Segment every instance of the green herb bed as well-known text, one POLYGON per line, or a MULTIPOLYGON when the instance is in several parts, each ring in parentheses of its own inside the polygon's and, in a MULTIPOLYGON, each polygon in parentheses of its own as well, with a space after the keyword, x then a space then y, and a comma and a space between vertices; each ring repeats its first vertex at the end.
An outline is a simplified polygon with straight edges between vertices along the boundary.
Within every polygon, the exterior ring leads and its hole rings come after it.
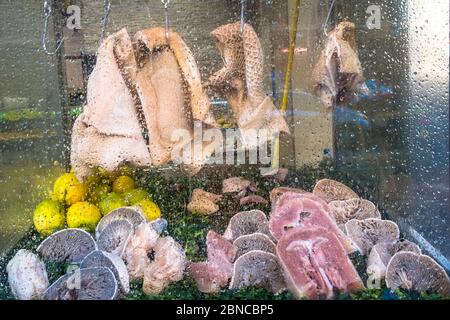
MULTIPOLYGON (((169 221, 168 233, 183 245, 188 259, 192 261, 201 261, 206 259, 205 240, 208 230, 212 229, 220 233, 224 231, 230 218, 237 212, 251 209, 239 205, 239 201, 231 196, 224 196, 220 205, 221 211, 209 217, 194 215, 186 211, 185 208, 190 199, 192 191, 196 188, 202 188, 213 193, 221 193, 222 181, 226 177, 241 176, 257 183, 260 190, 258 194, 268 199, 270 190, 281 185, 276 182, 259 176, 259 168, 238 168, 225 167, 206 168, 196 177, 190 178, 181 174, 171 175, 156 171, 137 171, 134 177, 138 186, 147 190, 161 209, 163 218, 169 221)), ((197 289, 194 281, 186 275, 184 279, 167 287, 161 294, 154 296, 146 296, 141 292, 142 283, 135 282, 131 284, 131 292, 123 299, 136 300, 172 300, 176 299, 195 300, 213 299, 232 300, 246 299, 253 300, 289 300, 294 298, 287 292, 277 296, 258 288, 247 288, 243 290, 224 290, 220 293, 215 295, 201 293, 197 289)), ((300 170, 290 172, 288 178, 282 185, 311 191, 317 180, 324 178, 334 179, 343 182, 353 189, 363 197, 373 200, 366 190, 374 190, 375 181, 367 180, 368 175, 363 174, 350 176, 339 172, 329 165, 325 163, 317 168, 304 168, 300 170)), ((368 290, 353 295, 343 294, 337 294, 337 300, 428 300, 445 299, 440 296, 399 290, 392 292, 385 287, 380 289, 368 290)), ((0 299, 14 299, 9 289, 6 271, 6 266, 9 261, 19 249, 27 249, 34 252, 43 238, 32 229, 26 236, 11 250, 0 259, 0 299)), ((66 265, 47 263, 47 271, 51 283, 65 273, 66 265)), ((365 272, 366 259, 356 253, 351 258, 363 280, 367 279, 365 272)), ((270 206, 258 206, 250 208, 262 209, 267 215, 270 211, 270 206)))

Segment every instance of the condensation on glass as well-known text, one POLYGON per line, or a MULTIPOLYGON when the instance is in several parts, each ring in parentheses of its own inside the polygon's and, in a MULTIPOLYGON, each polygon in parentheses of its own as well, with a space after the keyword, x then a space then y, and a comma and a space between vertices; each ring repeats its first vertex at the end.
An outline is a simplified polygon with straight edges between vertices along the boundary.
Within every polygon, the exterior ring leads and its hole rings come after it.
MULTIPOLYGON (((399 223, 405 235, 418 241, 448 269, 450 224, 449 213, 449 156, 448 59, 449 49, 448 0, 435 0, 432 5, 423 0, 381 0, 377 2, 381 15, 380 24, 370 25, 368 9, 374 1, 358 0, 336 1, 328 27, 346 19, 353 21, 357 28, 358 48, 367 83, 376 86, 383 96, 378 99, 362 99, 351 107, 342 107, 327 111, 312 95, 309 86, 309 76, 323 47, 323 25, 332 1, 316 0, 301 1, 296 50, 287 117, 293 136, 282 143, 281 162, 289 167, 316 166, 324 161, 334 164, 338 170, 349 175, 388 216, 399 223)), ((68 79, 61 71, 61 59, 43 53, 41 41, 44 19, 41 1, 16 0, 0 2, 0 23, 2 30, 0 37, 0 153, 0 252, 4 252, 21 238, 31 225, 33 206, 48 193, 52 181, 66 168, 69 144, 68 134, 73 120, 72 112, 84 104, 85 83, 76 79, 76 70, 86 79, 95 62, 95 54, 100 38, 103 1, 70 1, 81 8, 81 31, 76 39, 63 45, 66 55, 70 55, 71 49, 82 49, 83 58, 64 66, 75 78, 68 79)), ((234 0, 172 0, 170 12, 170 27, 180 33, 193 51, 204 80, 223 63, 209 34, 216 26, 240 20, 240 1, 234 0)), ((289 17, 293 9, 293 1, 269 0, 249 0, 244 18, 253 25, 263 44, 265 59, 265 90, 279 105, 282 94, 289 38, 289 17)), ((105 34, 110 34, 126 26, 131 34, 142 28, 163 26, 164 10, 159 0, 143 1, 113 1, 105 34)), ((50 47, 55 48, 55 40, 70 31, 60 28, 61 21, 56 18, 51 20, 49 31, 50 47)), ((53 11, 60 15, 62 9, 57 7, 53 11)))

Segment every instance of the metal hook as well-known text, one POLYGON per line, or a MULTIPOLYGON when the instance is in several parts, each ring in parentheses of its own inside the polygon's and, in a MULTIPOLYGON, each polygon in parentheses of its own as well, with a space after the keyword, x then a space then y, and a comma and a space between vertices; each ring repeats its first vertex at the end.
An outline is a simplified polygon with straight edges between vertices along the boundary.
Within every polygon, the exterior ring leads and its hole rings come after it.
POLYGON ((104 14, 102 18, 101 25, 102 26, 101 31, 100 42, 103 40, 106 34, 106 30, 109 16, 111 8, 111 4, 110 0, 104 0, 104 14))
POLYGON ((336 0, 333 0, 329 9, 326 20, 323 26, 323 28, 325 36, 329 35, 328 34, 328 26, 330 18, 336 2, 336 0))
POLYGON ((242 34, 244 32, 245 20, 245 6, 247 2, 247 0, 241 0, 241 8, 240 25, 240 33, 242 34))
POLYGON ((162 4, 164 5, 165 21, 165 33, 166 37, 167 45, 170 46, 170 29, 169 20, 168 9, 170 2, 170 0, 161 0, 162 4))
POLYGON ((42 45, 44 52, 48 55, 54 55, 58 52, 62 45, 64 41, 64 37, 58 42, 55 51, 49 51, 47 47, 48 35, 48 24, 52 11, 51 6, 49 5, 47 0, 45 0, 44 3, 44 28, 42 38, 42 45))

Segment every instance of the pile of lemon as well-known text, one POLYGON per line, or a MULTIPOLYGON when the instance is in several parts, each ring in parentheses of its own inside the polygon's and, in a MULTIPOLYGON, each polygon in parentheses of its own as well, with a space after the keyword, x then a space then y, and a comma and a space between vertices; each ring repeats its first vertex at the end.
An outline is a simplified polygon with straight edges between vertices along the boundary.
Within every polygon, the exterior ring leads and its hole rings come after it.
POLYGON ((136 188, 134 180, 126 170, 121 170, 116 173, 110 173, 97 169, 92 175, 82 182, 77 179, 76 175, 72 172, 64 174, 55 181, 51 198, 46 199, 37 205, 34 211, 33 220, 35 228, 41 235, 46 236, 66 227, 73 228, 80 228, 89 232, 93 232, 100 219, 115 209, 127 206, 135 206, 140 208, 149 221, 159 218, 161 214, 160 209, 152 200, 148 192, 140 188, 136 188))

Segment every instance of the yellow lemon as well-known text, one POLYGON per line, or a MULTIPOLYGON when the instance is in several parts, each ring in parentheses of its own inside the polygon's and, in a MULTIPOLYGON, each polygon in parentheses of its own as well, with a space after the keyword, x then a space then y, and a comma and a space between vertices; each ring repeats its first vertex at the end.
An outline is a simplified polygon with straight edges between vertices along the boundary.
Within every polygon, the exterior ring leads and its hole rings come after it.
POLYGON ((135 188, 135 184, 133 179, 128 176, 119 176, 113 183, 113 192, 120 193, 124 193, 130 191, 135 188))
POLYGON ((138 188, 132 190, 125 193, 124 194, 124 200, 126 201, 127 205, 134 205, 141 201, 145 199, 150 200, 151 200, 151 198, 148 192, 142 189, 138 188))
POLYGON ((136 204, 137 207, 141 209, 144 214, 149 221, 153 221, 161 216, 161 212, 160 209, 157 204, 150 200, 145 199, 136 204))
POLYGON ((79 202, 74 204, 68 209, 67 214, 67 223, 69 228, 81 228, 89 232, 93 232, 96 226, 101 219, 101 215, 99 209, 94 205, 87 202, 79 202))
POLYGON ((58 178, 55 182, 53 190, 53 194, 52 199, 58 201, 66 203, 67 205, 71 205, 77 202, 84 201, 86 194, 86 187, 84 183, 79 182, 74 173, 66 173, 58 178))
POLYGON ((50 199, 47 199, 38 204, 34 211, 33 218, 34 225, 37 231, 43 236, 47 236, 59 230, 64 228, 66 219, 65 218, 65 214, 62 206, 57 202, 50 199))
POLYGON ((103 216, 106 215, 112 211, 119 208, 124 207, 127 205, 125 201, 121 196, 116 193, 112 192, 113 193, 110 193, 98 203, 100 211, 103 216))

